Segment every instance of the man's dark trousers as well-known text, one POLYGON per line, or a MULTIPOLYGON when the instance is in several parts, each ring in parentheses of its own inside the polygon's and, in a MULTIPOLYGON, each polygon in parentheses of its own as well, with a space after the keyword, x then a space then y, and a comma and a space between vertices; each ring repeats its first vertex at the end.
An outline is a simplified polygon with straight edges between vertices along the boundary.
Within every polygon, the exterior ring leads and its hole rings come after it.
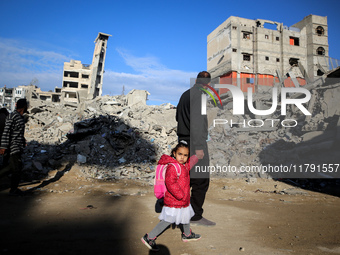
MULTIPOLYGON (((196 221, 201 219, 203 214, 203 205, 205 200, 206 194, 208 190, 210 181, 210 174, 211 173, 207 172, 209 164, 209 158, 208 147, 206 143, 203 149, 204 153, 204 158, 199 160, 197 164, 191 169, 190 174, 191 197, 190 202, 195 214, 191 219, 192 221, 196 221)), ((190 155, 195 155, 195 150, 190 148, 190 155)), ((179 141, 184 140, 190 145, 190 141, 187 139, 179 139, 179 141)))

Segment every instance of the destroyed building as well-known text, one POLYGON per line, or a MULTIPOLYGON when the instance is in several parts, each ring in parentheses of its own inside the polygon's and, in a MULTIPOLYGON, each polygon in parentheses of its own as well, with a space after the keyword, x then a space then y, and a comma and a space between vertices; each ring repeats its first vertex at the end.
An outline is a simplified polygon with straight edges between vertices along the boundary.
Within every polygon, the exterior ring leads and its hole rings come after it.
MULTIPOLYGON (((113 96, 99 96, 100 92, 94 99, 91 90, 82 88, 88 92, 89 98, 76 107, 72 107, 70 103, 65 105, 41 103, 35 107, 31 107, 25 133, 28 145, 25 149, 24 160, 24 172, 27 179, 46 178, 49 172, 71 162, 79 164, 82 172, 87 178, 104 179, 133 179, 145 181, 152 185, 155 166, 162 154, 168 154, 177 143, 176 122, 175 118, 176 110, 168 105, 150 106, 145 104, 149 92, 133 90, 127 95, 113 96)), ((282 68, 266 73, 269 67, 264 64, 257 67, 261 72, 246 72, 236 55, 228 59, 228 49, 232 55, 231 44, 225 45, 226 49, 220 55, 208 60, 208 70, 222 83, 224 76, 234 75, 243 79, 232 83, 244 91, 246 82, 254 80, 253 85, 268 85, 259 87, 272 87, 274 84, 261 84, 261 74, 271 76, 273 82, 281 77, 275 75, 286 72, 295 74, 299 83, 311 92, 312 96, 307 106, 312 115, 305 116, 291 108, 287 109, 287 118, 295 119, 298 124, 293 128, 283 128, 277 125, 270 127, 250 127, 222 125, 215 127, 211 124, 214 118, 229 119, 234 117, 230 104, 231 100, 226 96, 221 96, 224 108, 220 110, 210 102, 207 106, 208 123, 210 139, 208 143, 211 166, 234 166, 238 168, 244 166, 255 167, 267 164, 297 164, 309 163, 322 164, 327 163, 332 164, 338 162, 340 138, 340 99, 339 67, 334 69, 331 65, 325 65, 313 66, 316 76, 313 81, 307 81, 307 76, 302 75, 300 65, 291 67, 288 60, 294 56, 287 53, 292 50, 289 46, 302 47, 307 55, 307 46, 288 45, 282 53, 285 57, 279 60, 282 68), (317 72, 322 67, 326 73, 317 72), (288 61, 288 65, 282 64, 283 60, 288 61), (222 61, 215 61, 217 57, 222 61)), ((239 172, 215 173, 211 176, 222 176, 242 178, 251 178, 255 177, 272 178, 276 177, 269 174, 239 172)), ((256 99, 265 105, 271 102, 272 96, 265 91, 256 99)), ((208 45, 208 54, 221 51, 222 36, 218 41, 216 36, 215 49, 208 45)), ((319 61, 319 55, 303 58, 298 51, 294 51, 308 70, 307 59, 319 61)), ((237 119, 237 123, 247 123, 254 118, 247 113, 237 119)), ((281 83, 281 85, 295 86, 292 76, 285 78, 292 84, 281 83)), ((324 28, 324 35, 328 36, 327 26, 320 21, 317 25, 324 28)), ((288 41, 294 43, 289 38, 290 34, 298 36, 297 31, 287 30, 288 41)), ((322 175, 322 178, 339 177, 339 173, 332 173, 331 176, 322 175)), ((328 58, 328 46, 324 45, 325 55, 321 59, 328 58)), ((300 35, 300 43, 307 40, 305 35, 300 35)), ((230 36, 235 23, 229 23, 230 36)), ((241 36, 241 25, 236 24, 237 30, 241 36)), ((276 111, 271 118, 281 118, 276 111)), ((244 47, 239 46, 234 53, 242 51, 244 47)), ((250 62, 255 66, 254 57, 250 62)), ((214 42, 212 37, 208 44, 214 42)), ((268 30, 275 34, 276 30, 268 30)), ((81 77, 81 71, 77 77, 81 77)), ((65 89, 73 88, 69 86, 65 89)))
POLYGON ((15 109, 15 103, 21 98, 25 98, 26 96, 26 91, 24 87, 23 86, 19 86, 15 88, 8 88, 5 86, 2 88, 0 88, 0 105, 1 109, 3 107, 10 111, 13 111, 11 110, 15 109))
MULTIPOLYGON (((273 104, 273 87, 302 87, 310 92, 311 98, 304 104, 310 115, 305 115, 293 105, 288 106, 286 114, 281 114, 281 109, 276 109, 273 114, 257 116, 248 109, 241 115, 234 114, 232 94, 225 88, 220 88, 219 93, 223 103, 223 109, 215 108, 212 103, 207 111, 209 119, 218 119, 223 120, 221 125, 213 126, 210 121, 209 133, 212 141, 208 144, 210 150, 215 152, 211 156, 211 166, 236 166, 238 170, 243 167, 254 168, 265 165, 299 166, 329 164, 339 166, 340 110, 340 72, 339 61, 329 57, 327 17, 310 15, 289 28, 281 23, 260 19, 252 20, 236 17, 230 17, 208 36, 207 57, 207 68, 213 79, 212 84, 230 84, 238 87, 241 91, 245 92, 250 88, 255 95, 248 102, 248 106, 255 103, 257 109, 269 109, 273 104), (295 122, 289 127, 282 125, 282 121, 295 122), (266 119, 278 121, 274 123, 265 123, 266 119), (268 24, 274 26, 274 29, 266 28, 268 24), (231 121, 237 124, 232 126, 231 121)), ((303 170, 296 173, 286 174, 282 172, 266 175, 273 177, 321 178, 339 178, 338 174, 333 171, 313 173, 303 170)), ((224 175, 231 176, 259 176, 252 172, 228 172, 224 175)), ((301 94, 298 93, 291 98, 301 98, 301 94)), ((278 108, 282 107, 281 103, 278 108)))
POLYGON ((102 89, 104 69, 106 55, 107 43, 108 39, 111 35, 103 33, 98 33, 98 35, 94 42, 95 42, 95 47, 93 55, 92 64, 90 65, 86 64, 82 64, 81 61, 73 60, 64 63, 63 80, 62 88, 61 93, 61 99, 62 103, 66 103, 77 104, 83 100, 92 99, 98 96, 102 96, 102 89))
POLYGON ((73 105, 77 105, 83 101, 97 97, 102 95, 102 91, 104 68, 108 38, 112 35, 102 33, 98 33, 98 35, 94 42, 95 42, 95 47, 93 55, 92 64, 83 64, 78 60, 73 60, 64 63, 62 88, 55 87, 54 91, 41 91, 41 89, 34 85, 20 86, 13 88, 6 88, 6 86, 0 89, 0 101, 1 107, 6 107, 9 111, 14 111, 16 101, 21 98, 25 98, 34 106, 39 105, 43 101, 47 103, 59 103, 73 105))
MULTIPOLYGON (((215 83, 228 84, 232 84, 238 86, 242 91, 246 92, 248 87, 253 87, 253 92, 266 86, 272 86, 280 83, 287 87, 304 85, 315 80, 319 76, 321 76, 330 70, 335 68, 340 64, 329 56, 327 17, 313 15, 309 15, 299 22, 289 27, 283 24, 278 22, 260 19, 253 20, 249 19, 231 16, 207 36, 207 69, 211 73, 212 77, 217 79, 215 83)), ((220 93, 224 93, 226 90, 221 89, 220 93)))

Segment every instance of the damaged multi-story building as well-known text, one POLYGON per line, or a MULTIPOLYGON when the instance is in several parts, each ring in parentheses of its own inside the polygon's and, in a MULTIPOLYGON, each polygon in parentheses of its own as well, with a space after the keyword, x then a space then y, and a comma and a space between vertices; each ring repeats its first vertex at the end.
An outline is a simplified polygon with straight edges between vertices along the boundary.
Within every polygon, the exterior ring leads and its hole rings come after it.
MULTIPOLYGON (((238 86, 242 91, 246 92, 248 87, 252 87, 253 91, 277 84, 282 84, 287 87, 304 85, 315 80, 319 76, 321 76, 339 65, 338 61, 329 57, 328 32, 327 17, 313 15, 309 15, 299 22, 289 27, 283 24, 278 22, 260 19, 253 20, 231 16, 207 36, 207 68, 217 83, 226 84, 232 84, 238 86)), ((219 93, 224 93, 227 89, 221 89, 219 93)))
POLYGON ((62 103, 66 103, 77 104, 83 100, 92 99, 98 96, 102 96, 102 87, 103 81, 104 67, 106 55, 107 43, 108 39, 111 35, 103 33, 99 33, 95 41, 95 47, 93 55, 92 64, 82 64, 81 61, 73 60, 64 63, 63 77, 63 81, 61 93, 61 99, 62 103))
POLYGON ((102 95, 102 91, 104 68, 106 53, 108 39, 111 35, 100 32, 95 40, 95 47, 93 55, 92 64, 82 64, 81 61, 73 60, 64 63, 62 87, 60 88, 56 87, 53 92, 51 91, 47 92, 43 91, 35 85, 21 86, 14 88, 6 88, 6 86, 0 89, 0 101, 1 107, 6 107, 9 111, 14 111, 16 101, 21 98, 27 98, 33 106, 37 101, 38 105, 42 101, 49 103, 59 103, 73 105, 77 105, 82 101, 95 98, 102 95))

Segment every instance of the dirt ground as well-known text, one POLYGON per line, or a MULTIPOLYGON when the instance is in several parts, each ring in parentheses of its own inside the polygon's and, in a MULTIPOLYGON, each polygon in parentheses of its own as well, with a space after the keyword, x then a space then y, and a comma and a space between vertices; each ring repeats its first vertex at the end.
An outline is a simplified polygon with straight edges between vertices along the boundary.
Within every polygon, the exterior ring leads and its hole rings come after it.
POLYGON ((125 180, 115 181, 102 181, 87 179, 82 175, 78 165, 74 165, 69 172, 53 171, 46 180, 33 183, 22 183, 20 188, 31 192, 23 197, 12 197, 8 195, 8 177, 0 180, 1 213, 0 224, 0 254, 56 254, 60 255, 77 254, 162 254, 186 255, 207 254, 259 254, 263 255, 284 254, 314 255, 321 254, 340 254, 340 197, 324 193, 301 189, 279 181, 260 179, 248 182, 242 179, 212 178, 205 205, 205 217, 218 223, 215 227, 192 226, 193 231, 202 235, 202 239, 196 242, 185 243, 181 241, 179 228, 170 228, 156 240, 162 251, 156 253, 150 252, 139 239, 158 223, 158 214, 154 211, 155 199, 153 192, 153 187, 140 181, 125 180))

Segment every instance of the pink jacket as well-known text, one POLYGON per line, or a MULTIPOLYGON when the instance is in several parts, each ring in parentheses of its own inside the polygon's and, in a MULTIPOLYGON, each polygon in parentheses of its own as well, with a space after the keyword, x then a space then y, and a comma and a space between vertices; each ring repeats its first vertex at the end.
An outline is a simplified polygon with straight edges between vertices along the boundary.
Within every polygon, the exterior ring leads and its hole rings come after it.
POLYGON ((190 171, 191 167, 197 163, 198 159, 195 155, 191 156, 185 164, 180 164, 177 160, 170 156, 165 154, 160 157, 158 164, 163 164, 174 163, 180 165, 181 169, 180 177, 177 174, 176 169, 173 165, 169 165, 166 171, 165 178, 165 183, 167 190, 165 194, 164 201, 164 205, 170 207, 180 208, 189 206, 190 202, 190 171))

